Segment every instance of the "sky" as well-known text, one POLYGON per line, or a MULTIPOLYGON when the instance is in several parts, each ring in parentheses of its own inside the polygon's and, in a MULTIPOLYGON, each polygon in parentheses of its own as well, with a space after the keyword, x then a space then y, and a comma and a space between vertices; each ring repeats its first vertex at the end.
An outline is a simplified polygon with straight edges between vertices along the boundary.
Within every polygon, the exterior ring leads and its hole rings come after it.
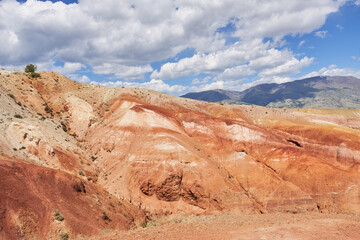
POLYGON ((109 0, 67 0, 61 1, 17 0, 0 0, 0 69, 13 70, 23 70, 28 63, 37 64, 39 71, 56 71, 76 81, 113 87, 131 87, 148 88, 178 96, 188 92, 194 92, 215 89, 222 89, 242 91, 252 86, 263 83, 281 83, 318 75, 350 75, 360 78, 360 0, 271 0, 109 0))

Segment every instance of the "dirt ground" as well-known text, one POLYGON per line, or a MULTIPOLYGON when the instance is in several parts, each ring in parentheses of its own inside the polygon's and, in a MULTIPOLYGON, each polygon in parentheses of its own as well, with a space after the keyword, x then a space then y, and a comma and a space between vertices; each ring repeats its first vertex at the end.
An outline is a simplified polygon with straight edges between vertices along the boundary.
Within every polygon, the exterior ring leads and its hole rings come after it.
MULTIPOLYGON (((289 239, 293 240, 320 239, 327 239, 331 240, 342 239, 360 239, 360 215, 332 214, 308 213, 302 214, 276 214, 254 215, 245 215, 229 213, 227 214, 189 217, 183 216, 174 216, 159 218, 149 222, 146 227, 140 228, 125 232, 119 231, 104 230, 102 234, 92 238, 93 240, 98 239, 115 240, 119 239, 128 240, 132 239, 163 240, 175 239, 180 240, 194 240, 211 239, 215 240, 222 239, 239 240, 262 239, 289 239)), ((87 239, 78 237, 77 239, 87 239)))

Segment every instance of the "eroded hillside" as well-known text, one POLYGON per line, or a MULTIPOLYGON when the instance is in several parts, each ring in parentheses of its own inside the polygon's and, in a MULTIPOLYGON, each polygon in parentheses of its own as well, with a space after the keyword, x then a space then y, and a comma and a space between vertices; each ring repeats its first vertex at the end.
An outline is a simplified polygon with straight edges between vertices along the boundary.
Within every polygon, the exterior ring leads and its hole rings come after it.
POLYGON ((26 188, 22 193, 30 204, 11 204, 15 192, 2 187, 0 218, 3 228, 0 234, 21 234, 31 236, 21 226, 26 223, 25 218, 37 219, 38 215, 30 214, 33 204, 42 206, 45 218, 43 227, 31 233, 47 237, 61 228, 51 221, 53 208, 68 214, 74 222, 65 222, 65 228, 73 234, 85 234, 73 226, 75 221, 83 221, 66 202, 76 198, 76 204, 94 217, 88 226, 94 226, 88 234, 97 234, 101 228, 128 229, 131 221, 142 223, 145 215, 178 213, 209 214, 222 212, 257 213, 289 212, 293 213, 314 212, 347 213, 360 213, 359 167, 360 157, 360 110, 353 110, 309 112, 287 109, 271 109, 255 106, 225 106, 176 97, 145 89, 110 89, 100 86, 80 84, 54 72, 41 72, 41 78, 30 78, 23 72, 1 72, 0 79, 1 108, 0 117, 0 139, 1 167, 10 180, 1 183, 14 189, 26 188), (71 184, 79 183, 87 189, 99 189, 97 194, 71 191, 71 184), (123 220, 107 223, 102 217, 103 212, 123 220), (52 197, 61 191, 70 192, 63 200, 52 197), (57 184, 60 189, 43 187, 50 184, 57 184), (126 214, 121 208, 125 203, 130 214, 126 214), (99 203, 91 203, 93 195, 97 196, 99 203), (116 198, 121 203, 112 210, 116 198), (34 171, 38 173, 36 178, 30 178, 34 171), (22 182, 33 186, 27 188, 22 182))

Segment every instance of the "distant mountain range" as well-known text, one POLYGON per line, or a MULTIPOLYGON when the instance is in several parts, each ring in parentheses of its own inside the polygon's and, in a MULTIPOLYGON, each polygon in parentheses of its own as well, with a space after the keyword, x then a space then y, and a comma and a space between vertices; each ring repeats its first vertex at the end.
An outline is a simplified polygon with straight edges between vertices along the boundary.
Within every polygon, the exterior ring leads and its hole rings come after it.
POLYGON ((276 108, 360 108, 360 79, 350 76, 318 76, 280 84, 273 83, 269 84, 261 84, 250 88, 242 92, 234 91, 229 91, 220 89, 198 92, 188 93, 180 97, 195 99, 212 102, 216 102, 228 104, 252 104, 276 108))

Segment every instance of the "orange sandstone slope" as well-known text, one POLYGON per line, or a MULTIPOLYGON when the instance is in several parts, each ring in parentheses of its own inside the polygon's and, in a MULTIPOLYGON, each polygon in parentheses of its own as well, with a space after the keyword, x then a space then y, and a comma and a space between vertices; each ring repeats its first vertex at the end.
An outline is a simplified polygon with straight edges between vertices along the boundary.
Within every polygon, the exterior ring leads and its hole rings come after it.
POLYGON ((100 233, 105 229, 110 229, 127 230, 140 223, 141 219, 145 219, 142 213, 138 209, 131 205, 112 196, 102 188, 94 184, 58 170, 28 164, 17 161, 1 158, 0 161, 0 239, 58 239, 61 232, 66 233, 72 237, 77 235, 88 236, 96 235, 100 233), (56 216, 56 212, 61 215, 56 216))
POLYGON ((131 203, 141 209, 154 214, 188 213, 203 214, 225 211, 249 213, 291 212, 298 213, 309 211, 359 213, 360 199, 359 183, 360 139, 360 110, 311 112, 283 109, 271 109, 255 106, 227 106, 180 98, 145 89, 113 89, 74 82, 59 74, 51 72, 41 72, 41 78, 32 79, 20 72, 0 74, 1 113, 0 130, 4 133, 0 138, 0 154, 33 165, 37 165, 62 171, 86 181, 87 177, 96 185, 105 189, 113 196, 131 203), (15 118, 16 113, 23 118, 15 118))

